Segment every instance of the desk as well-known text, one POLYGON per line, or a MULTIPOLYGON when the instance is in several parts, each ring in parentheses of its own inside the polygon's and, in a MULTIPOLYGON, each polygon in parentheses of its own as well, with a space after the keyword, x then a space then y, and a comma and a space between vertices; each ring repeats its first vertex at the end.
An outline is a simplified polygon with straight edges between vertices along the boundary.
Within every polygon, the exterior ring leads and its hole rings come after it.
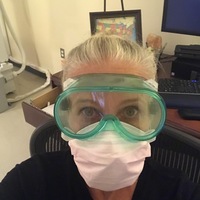
POLYGON ((191 135, 200 139, 200 121, 196 120, 186 120, 181 118, 178 113, 176 109, 167 109, 167 117, 166 124, 181 131, 183 131, 191 135))

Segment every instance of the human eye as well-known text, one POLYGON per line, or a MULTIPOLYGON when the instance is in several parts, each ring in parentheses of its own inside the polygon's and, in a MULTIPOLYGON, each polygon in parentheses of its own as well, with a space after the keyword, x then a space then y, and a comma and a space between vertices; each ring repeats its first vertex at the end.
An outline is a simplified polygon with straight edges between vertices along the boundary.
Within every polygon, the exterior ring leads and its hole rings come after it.
POLYGON ((83 107, 85 108, 81 108, 80 113, 87 117, 94 117, 92 116, 96 115, 97 112, 95 108, 89 107, 83 107))
POLYGON ((92 107, 84 107, 80 109, 80 115, 84 118, 88 120, 89 119, 93 122, 99 121, 101 117, 101 114, 96 108, 92 107))
POLYGON ((129 105, 131 106, 128 106, 121 108, 117 115, 117 117, 118 117, 120 121, 122 121, 126 123, 133 124, 136 120, 138 117, 139 111, 138 107, 134 105, 129 105))
POLYGON ((124 108, 123 111, 123 116, 127 118, 134 118, 138 113, 138 108, 135 106, 128 106, 124 108))

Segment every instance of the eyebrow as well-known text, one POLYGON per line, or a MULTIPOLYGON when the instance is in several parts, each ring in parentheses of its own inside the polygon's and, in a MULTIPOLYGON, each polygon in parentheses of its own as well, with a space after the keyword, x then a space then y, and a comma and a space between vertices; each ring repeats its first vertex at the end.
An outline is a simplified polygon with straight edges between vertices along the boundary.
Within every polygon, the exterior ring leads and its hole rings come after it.
POLYGON ((122 101, 116 106, 121 107, 131 104, 132 104, 136 105, 135 104, 139 105, 137 104, 141 102, 137 100, 139 99, 137 98, 133 99, 127 99, 122 101))
MULTIPOLYGON (((85 103, 97 104, 99 102, 90 99, 86 99, 82 98, 84 99, 79 99, 75 101, 72 101, 74 105, 85 103)), ((118 103, 121 105, 127 104, 130 103, 134 103, 139 102, 138 97, 134 98, 136 99, 127 99, 123 100, 120 102, 118 103)))
POLYGON ((90 99, 79 99, 71 102, 75 102, 72 104, 76 105, 86 103, 96 104, 96 101, 94 101, 90 99))

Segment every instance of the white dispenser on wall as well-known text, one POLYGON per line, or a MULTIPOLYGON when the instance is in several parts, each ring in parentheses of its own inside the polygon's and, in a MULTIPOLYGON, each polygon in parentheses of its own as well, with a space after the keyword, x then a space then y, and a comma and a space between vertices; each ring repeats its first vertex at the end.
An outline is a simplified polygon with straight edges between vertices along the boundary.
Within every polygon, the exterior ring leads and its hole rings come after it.
POLYGON ((1 73, 0 75, 0 113, 3 112, 8 109, 8 104, 5 91, 4 87, 5 83, 5 79, 1 73))

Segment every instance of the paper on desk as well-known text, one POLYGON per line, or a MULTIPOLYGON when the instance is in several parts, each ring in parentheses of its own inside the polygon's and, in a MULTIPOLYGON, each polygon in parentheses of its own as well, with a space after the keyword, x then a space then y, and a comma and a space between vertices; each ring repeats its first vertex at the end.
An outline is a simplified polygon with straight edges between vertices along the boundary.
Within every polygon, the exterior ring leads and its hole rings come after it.
POLYGON ((52 116, 54 116, 53 112, 54 108, 54 104, 50 105, 42 109, 43 111, 51 115, 52 116))

